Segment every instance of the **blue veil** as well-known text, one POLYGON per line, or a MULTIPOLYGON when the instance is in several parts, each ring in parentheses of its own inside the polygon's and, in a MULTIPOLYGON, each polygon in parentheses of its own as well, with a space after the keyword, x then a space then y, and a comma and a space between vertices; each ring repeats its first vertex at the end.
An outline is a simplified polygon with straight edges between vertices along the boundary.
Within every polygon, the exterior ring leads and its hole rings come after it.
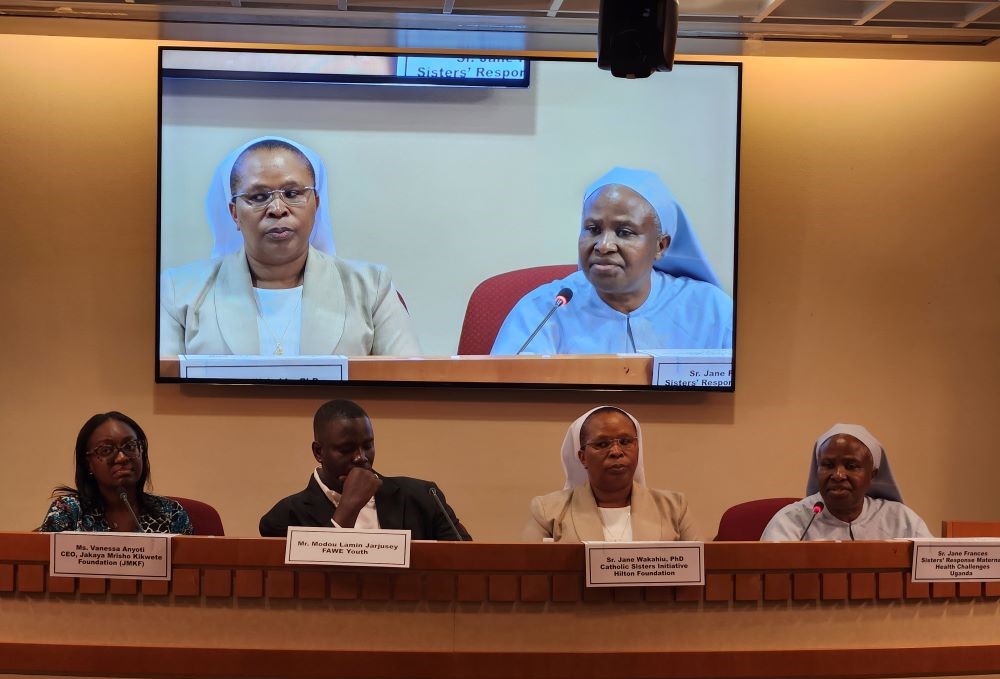
POLYGON ((671 240, 665 254, 653 264, 655 269, 674 276, 682 276, 706 282, 719 287, 720 283, 705 255, 685 213, 668 188, 656 174, 650 171, 620 167, 615 167, 588 187, 584 194, 584 202, 603 186, 618 185, 627 187, 641 196, 652 206, 658 217, 663 233, 669 236, 671 240))

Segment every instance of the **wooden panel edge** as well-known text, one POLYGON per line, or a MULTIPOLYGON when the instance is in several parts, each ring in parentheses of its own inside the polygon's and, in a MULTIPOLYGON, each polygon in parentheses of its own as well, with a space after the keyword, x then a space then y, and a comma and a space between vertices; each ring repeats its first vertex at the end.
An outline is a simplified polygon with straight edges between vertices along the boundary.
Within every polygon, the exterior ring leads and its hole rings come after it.
POLYGON ((517 676, 527 679, 609 679, 621 677, 685 677, 756 678, 829 677, 831 667, 837 666, 837 676, 845 679, 884 676, 930 676, 946 674, 987 674, 1000 667, 1000 645, 845 649, 643 652, 585 653, 543 652, 539 653, 379 651, 376 663, 370 651, 350 651, 286 649, 231 649, 99 646, 2 643, 0 647, 0 672, 145 677, 177 676, 213 678, 245 675, 310 679, 329 676, 330 667, 336 667, 339 675, 365 679, 379 677, 462 679, 517 676))

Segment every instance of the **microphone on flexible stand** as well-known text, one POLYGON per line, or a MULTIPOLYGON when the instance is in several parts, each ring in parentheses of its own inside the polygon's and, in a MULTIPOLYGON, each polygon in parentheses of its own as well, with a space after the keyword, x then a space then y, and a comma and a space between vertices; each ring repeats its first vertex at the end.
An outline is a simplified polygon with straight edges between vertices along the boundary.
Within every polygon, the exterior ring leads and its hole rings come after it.
POLYGON ((569 303, 573 296, 573 290, 567 287, 565 287, 560 290, 555 298, 554 305, 545 316, 535 329, 516 353, 517 355, 521 354, 559 307, 563 306, 569 303))
POLYGON ((128 500, 127 493, 123 487, 119 487, 119 496, 128 509, 136 525, 136 532, 146 532, 141 529, 139 520, 128 500))
POLYGON ((813 505, 812 510, 813 514, 801 536, 799 541, 803 541, 805 538, 807 533, 813 522, 819 514, 823 510, 825 505, 822 501, 818 501, 813 505))
POLYGON ((429 489, 430 494, 434 499, 447 521, 447 522, 459 541, 465 541, 465 539, 459 531, 453 520, 452 520, 439 496, 438 489, 432 485, 429 489))

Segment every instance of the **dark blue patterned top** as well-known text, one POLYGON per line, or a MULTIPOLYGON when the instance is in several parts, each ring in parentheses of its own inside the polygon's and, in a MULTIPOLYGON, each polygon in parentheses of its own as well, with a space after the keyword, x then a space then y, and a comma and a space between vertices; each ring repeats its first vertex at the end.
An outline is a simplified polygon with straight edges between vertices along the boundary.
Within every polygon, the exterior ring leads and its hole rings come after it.
MULTIPOLYGON (((65 495, 57 498, 53 501, 41 526, 38 530, 42 532, 80 531, 89 532, 109 532, 113 530, 109 524, 102 508, 98 507, 88 512, 83 511, 77 495, 65 495)), ((151 512, 144 512, 139 515, 139 525, 135 532, 157 533, 193 534, 193 528, 188 514, 180 504, 168 498, 147 494, 147 498, 155 509, 151 512)))

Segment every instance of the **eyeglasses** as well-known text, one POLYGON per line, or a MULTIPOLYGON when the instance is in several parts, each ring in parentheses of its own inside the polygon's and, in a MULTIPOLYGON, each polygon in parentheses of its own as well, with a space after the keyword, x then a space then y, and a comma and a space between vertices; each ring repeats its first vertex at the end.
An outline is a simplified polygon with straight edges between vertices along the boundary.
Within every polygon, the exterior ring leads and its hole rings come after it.
POLYGON ((285 188, 240 193, 232 196, 231 201, 235 202, 236 198, 242 198, 248 206, 257 211, 264 210, 273 202, 276 197, 281 199, 287 206, 297 206, 305 204, 308 199, 310 191, 315 191, 315 187, 291 187, 285 188))
POLYGON ((584 447, 590 447, 599 452, 608 452, 617 444, 621 450, 630 450, 635 448, 638 442, 638 438, 627 436, 604 439, 599 439, 585 443, 584 447))
POLYGON ((101 444, 86 453, 88 455, 92 455, 103 461, 107 461, 116 457, 118 452, 122 452, 125 456, 134 458, 139 457, 143 448, 143 444, 138 440, 134 439, 125 442, 119 445, 108 443, 101 444))

